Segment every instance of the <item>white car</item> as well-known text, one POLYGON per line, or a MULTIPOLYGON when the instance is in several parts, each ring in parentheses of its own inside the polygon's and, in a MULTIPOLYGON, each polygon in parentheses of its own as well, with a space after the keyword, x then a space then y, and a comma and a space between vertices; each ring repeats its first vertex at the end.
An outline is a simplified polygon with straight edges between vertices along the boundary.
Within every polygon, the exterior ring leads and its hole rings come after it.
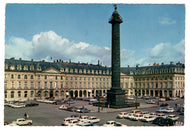
POLYGON ((164 112, 169 113, 171 113, 175 111, 174 108, 168 107, 170 108, 166 108, 164 111, 164 112))
POLYGON ((75 120, 71 117, 66 117, 68 118, 64 118, 63 122, 62 120, 62 125, 64 126, 68 126, 67 125, 71 120, 75 120))
POLYGON ((153 121, 156 117, 157 116, 153 116, 148 115, 146 116, 145 116, 140 120, 144 122, 149 122, 153 121))
POLYGON ((15 123, 20 126, 25 125, 32 125, 32 120, 30 120, 23 118, 18 118, 17 120, 12 122, 14 124, 15 123))
POLYGON ((148 115, 152 116, 157 117, 157 114, 153 112, 152 112, 148 115))
POLYGON ((134 117, 134 113, 130 113, 124 118, 131 119, 134 117))
POLYGON ((108 121, 104 124, 102 125, 108 127, 117 126, 127 126, 118 122, 112 121, 108 121))
POLYGON ((64 105, 62 105, 58 108, 61 110, 66 110, 68 107, 64 105))
POLYGON ((91 123, 95 123, 100 122, 100 119, 94 116, 90 116, 88 119, 89 122, 91 123))
POLYGON ((130 119, 136 121, 137 121, 142 119, 143 117, 143 115, 141 114, 136 114, 130 119))
POLYGON ((80 116, 79 119, 80 121, 85 122, 89 122, 88 117, 89 116, 80 116))
POLYGON ((117 116, 117 118, 121 119, 127 117, 128 113, 126 112, 120 112, 117 116))
POLYGON ((162 113, 158 113, 157 116, 157 117, 161 117, 166 118, 166 115, 162 113))
POLYGON ((70 126, 78 126, 79 120, 71 120, 65 125, 70 126))

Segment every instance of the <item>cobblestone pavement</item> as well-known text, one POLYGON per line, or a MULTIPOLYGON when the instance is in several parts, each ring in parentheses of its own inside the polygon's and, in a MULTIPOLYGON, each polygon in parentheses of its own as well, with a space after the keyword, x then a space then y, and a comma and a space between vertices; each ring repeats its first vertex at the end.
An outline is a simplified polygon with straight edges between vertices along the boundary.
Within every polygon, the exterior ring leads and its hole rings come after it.
MULTIPOLYGON (((100 112, 98 112, 98 107, 92 106, 93 105, 88 105, 88 102, 84 101, 78 101, 74 104, 70 105, 73 106, 82 107, 83 106, 91 110, 91 112, 82 114, 74 112, 70 112, 63 110, 59 110, 58 108, 60 105, 47 104, 43 103, 39 103, 39 106, 14 109, 9 107, 5 107, 4 110, 4 121, 9 122, 15 121, 18 118, 23 117, 25 112, 28 114, 30 119, 33 120, 33 126, 60 126, 63 119, 72 115, 73 114, 78 114, 82 115, 95 116, 101 119, 101 121, 96 124, 101 125, 103 125, 106 121, 113 120, 120 122, 128 126, 155 126, 154 124, 141 122, 142 121, 133 121, 125 119, 117 119, 116 117, 118 113, 124 111, 128 112, 133 109, 135 109, 134 107, 128 108, 117 109, 109 108, 100 108, 100 112)), ((141 101, 140 99, 141 105, 137 108, 143 111, 146 111, 155 112, 159 106, 154 104, 145 104, 142 99, 141 101)), ((177 103, 183 104, 183 100, 179 99, 181 100, 167 102, 170 106, 175 107, 173 106, 177 103)), ((180 114, 176 112, 173 114, 175 114, 180 117, 179 121, 183 121, 184 123, 184 116, 178 115, 180 114)))

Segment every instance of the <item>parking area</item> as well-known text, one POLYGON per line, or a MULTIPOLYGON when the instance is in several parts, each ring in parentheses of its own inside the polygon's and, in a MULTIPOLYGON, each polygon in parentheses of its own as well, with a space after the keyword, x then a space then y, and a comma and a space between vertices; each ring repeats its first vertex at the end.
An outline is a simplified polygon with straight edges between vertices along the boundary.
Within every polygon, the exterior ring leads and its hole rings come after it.
MULTIPOLYGON (((17 108, 5 107, 4 110, 4 121, 7 122, 11 122, 16 120, 18 118, 23 117, 26 112, 29 116, 29 120, 30 118, 33 122, 32 126, 60 126, 64 118, 68 117, 74 114, 91 116, 95 116, 100 119, 100 123, 96 123, 99 125, 103 125, 106 121, 112 120, 120 122, 128 126, 155 126, 155 125, 151 123, 147 123, 139 121, 133 121, 126 119, 117 119, 117 114, 124 111, 125 112, 129 112, 133 109, 135 109, 134 107, 128 108, 117 109, 107 108, 99 108, 100 112, 98 112, 98 107, 96 107, 91 105, 90 106, 88 101, 75 100, 77 101, 73 104, 70 104, 71 105, 69 106, 84 107, 89 109, 92 111, 89 113, 79 113, 62 110, 59 109, 60 105, 58 105, 43 103, 37 102, 40 104, 37 106, 21 108, 17 108)), ((159 108, 161 103, 168 103, 169 106, 174 107, 175 107, 175 104, 181 104, 181 106, 184 102, 183 98, 175 101, 170 101, 160 102, 158 106, 158 104, 147 104, 141 99, 137 101, 141 103, 142 104, 138 108, 139 110, 144 111, 154 112, 159 108)), ((175 112, 171 113, 179 116, 179 121, 184 122, 184 116, 175 111, 175 112)), ((68 104, 66 104, 66 105, 70 105, 68 104)), ((169 114, 168 112, 167 115, 169 114)))

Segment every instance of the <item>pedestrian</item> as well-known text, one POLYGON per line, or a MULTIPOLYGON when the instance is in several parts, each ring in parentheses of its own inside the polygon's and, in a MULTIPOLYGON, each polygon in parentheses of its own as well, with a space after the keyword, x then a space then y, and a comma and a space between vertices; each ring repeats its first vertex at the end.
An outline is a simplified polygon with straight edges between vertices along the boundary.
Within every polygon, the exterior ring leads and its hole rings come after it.
POLYGON ((27 119, 27 115, 25 111, 24 118, 27 119))

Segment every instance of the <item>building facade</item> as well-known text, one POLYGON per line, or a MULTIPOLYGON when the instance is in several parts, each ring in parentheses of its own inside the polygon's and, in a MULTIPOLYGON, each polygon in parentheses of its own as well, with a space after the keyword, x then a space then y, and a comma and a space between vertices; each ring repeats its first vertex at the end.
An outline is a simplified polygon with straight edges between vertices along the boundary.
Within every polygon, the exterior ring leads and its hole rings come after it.
MULTIPOLYGON (((68 98, 85 98, 99 96, 107 96, 107 90, 110 90, 111 86, 111 68, 99 64, 95 65, 86 63, 80 63, 64 62, 60 60, 55 62, 35 61, 26 61, 21 59, 17 60, 13 58, 9 59, 5 59, 4 94, 4 98, 9 101, 14 100, 29 100, 49 98, 59 99, 68 98)), ((152 96, 175 97, 180 97, 184 96, 185 81, 184 66, 180 63, 175 64, 171 63, 168 65, 159 65, 157 64, 152 66, 142 67, 139 66, 135 67, 131 67, 121 68, 120 84, 122 89, 126 91, 126 95, 133 96, 135 95, 140 96, 152 96)))

